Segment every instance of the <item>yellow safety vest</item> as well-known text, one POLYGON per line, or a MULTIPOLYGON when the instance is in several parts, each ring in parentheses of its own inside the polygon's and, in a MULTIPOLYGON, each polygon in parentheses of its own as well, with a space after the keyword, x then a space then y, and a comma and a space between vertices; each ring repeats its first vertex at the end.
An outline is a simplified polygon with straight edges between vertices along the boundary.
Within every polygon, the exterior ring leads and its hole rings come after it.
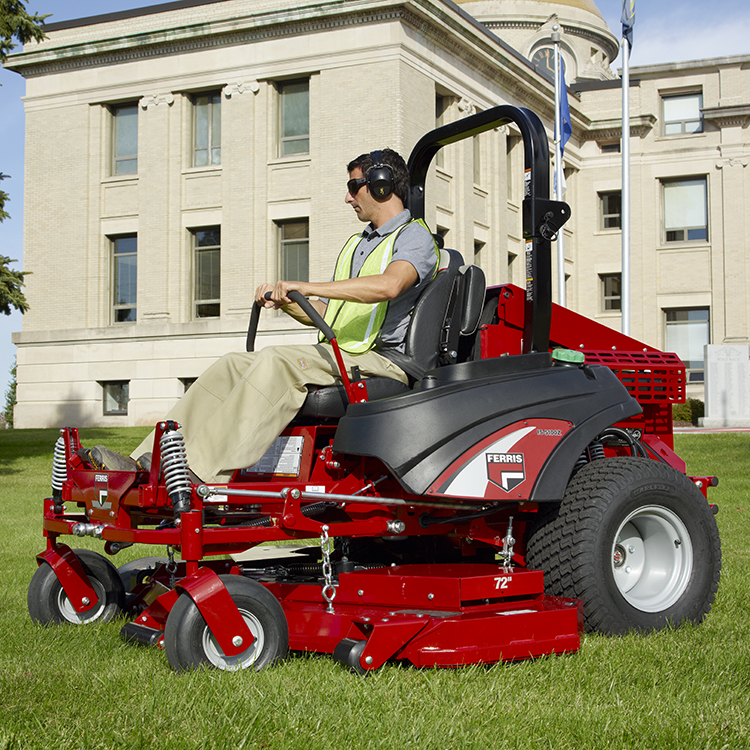
MULTIPOLYGON (((339 347, 350 354, 362 354, 372 349, 386 317, 388 302, 366 303, 329 299, 324 320, 334 331, 339 347)), ((366 259, 356 278, 382 274, 391 261, 396 240, 401 231, 415 221, 429 231, 423 220, 412 219, 381 240, 366 259)), ((347 241, 339 255, 334 274, 335 281, 351 278, 351 274, 355 249, 362 238, 361 233, 353 236, 347 241)), ((433 278, 437 270, 439 258, 439 251, 435 243, 436 260, 433 278)), ((323 342, 324 338, 321 333, 318 340, 323 342)))

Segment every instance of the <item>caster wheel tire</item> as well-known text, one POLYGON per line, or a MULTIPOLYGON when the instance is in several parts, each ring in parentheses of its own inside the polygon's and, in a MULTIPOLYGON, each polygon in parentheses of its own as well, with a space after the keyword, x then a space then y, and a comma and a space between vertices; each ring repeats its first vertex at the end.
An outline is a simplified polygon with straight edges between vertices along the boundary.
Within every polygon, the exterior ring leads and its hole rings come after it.
POLYGON ((360 658, 365 648, 367 640, 357 640, 346 638, 339 642, 335 648, 333 654, 333 659, 347 667, 351 670, 361 675, 366 675, 367 671, 362 666, 360 662, 360 658))
POLYGON ((228 657, 223 652, 194 602, 188 594, 182 593, 170 612, 165 628, 164 645, 168 660, 172 668, 177 672, 205 666, 231 671, 246 669, 260 670, 285 657, 288 651, 288 627, 282 607, 276 598, 259 583, 237 575, 222 575, 220 578, 243 617, 254 638, 253 643, 239 655, 228 657))
POLYGON ((720 541, 715 519, 705 498, 687 477, 665 464, 648 459, 618 457, 596 460, 583 467, 569 483, 562 503, 542 509, 528 537, 526 560, 529 567, 544 570, 546 593, 583 599, 585 630, 611 634, 656 630, 687 622, 700 623, 711 608, 718 588, 721 564, 720 541))
POLYGON ((43 563, 39 566, 30 583, 27 598, 28 609, 32 620, 43 625, 62 624, 86 624, 94 622, 108 622, 123 613, 125 605, 125 590, 116 568, 103 556, 91 550, 73 550, 90 580, 99 600, 96 606, 82 614, 75 611, 51 566, 43 563))

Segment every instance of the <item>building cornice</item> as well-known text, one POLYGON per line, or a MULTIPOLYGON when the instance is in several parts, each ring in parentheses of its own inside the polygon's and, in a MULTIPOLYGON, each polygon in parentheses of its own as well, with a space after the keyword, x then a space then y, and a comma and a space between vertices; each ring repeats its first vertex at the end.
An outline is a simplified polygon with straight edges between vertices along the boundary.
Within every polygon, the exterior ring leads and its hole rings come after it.
POLYGON ((743 104, 739 105, 723 106, 700 109, 704 119, 719 128, 735 126, 746 127, 750 122, 750 104, 743 104))
MULTIPOLYGON (((586 131, 583 135, 583 139, 589 141, 593 140, 600 141, 617 139, 622 137, 622 121, 619 117, 610 119, 592 121, 586 131)), ((631 137, 645 137, 653 128, 658 120, 655 115, 638 115, 631 117, 630 123, 630 133, 631 137)))
MULTIPOLYGON (((560 21, 564 35, 583 38, 601 47, 610 60, 614 61, 619 53, 619 45, 613 39, 598 31, 585 28, 579 25, 571 25, 560 21)), ((489 29, 527 29, 537 31, 545 24, 535 20, 510 20, 508 21, 488 21, 484 22, 489 29)))
POLYGON ((630 67, 630 74, 637 77, 660 76, 672 73, 679 73, 684 74, 688 72, 694 73, 702 69, 716 69, 720 67, 745 67, 750 65, 750 55, 734 55, 730 56, 667 63, 630 67))
POLYGON ((51 47, 47 45, 29 46, 23 52, 10 56, 4 66, 29 78, 86 68, 117 64, 150 58, 205 50, 219 47, 249 44, 263 40, 287 36, 296 36, 331 28, 351 26, 401 18, 404 14, 404 8, 392 7, 341 14, 339 3, 330 3, 327 7, 318 5, 292 15, 284 11, 274 11, 240 19, 245 28, 238 29, 236 19, 161 28, 153 31, 114 35, 97 40, 51 47))
POLYGON ((327 0, 293 9, 277 8, 266 12, 180 25, 159 21, 155 14, 153 24, 124 32, 120 23, 93 27, 69 42, 53 37, 38 45, 27 45, 23 52, 10 56, 5 66, 29 78, 236 45, 245 45, 276 38, 300 36, 327 30, 396 21, 407 25, 436 45, 444 49, 494 83, 498 89, 538 112, 542 116, 553 117, 550 94, 553 83, 537 72, 528 60, 451 2, 436 2, 432 0, 376 0, 353 7, 334 0, 327 0))

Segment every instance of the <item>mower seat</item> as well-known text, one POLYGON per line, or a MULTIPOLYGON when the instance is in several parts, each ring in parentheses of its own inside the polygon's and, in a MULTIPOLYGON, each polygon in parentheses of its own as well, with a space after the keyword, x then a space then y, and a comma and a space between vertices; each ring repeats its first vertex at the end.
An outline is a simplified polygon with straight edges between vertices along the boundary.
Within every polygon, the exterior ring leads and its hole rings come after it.
MULTIPOLYGON (((404 352, 389 351, 386 355, 408 374, 410 381, 409 386, 395 379, 378 377, 366 379, 368 399, 372 401, 397 395, 406 391, 428 371, 445 364, 453 364, 458 360, 459 341, 462 336, 470 336, 476 332, 485 298, 485 276, 478 266, 464 266, 461 254, 454 250, 442 249, 438 271, 435 278, 425 289, 417 300, 407 331, 404 352)), ((338 419, 345 414, 348 402, 343 385, 323 387, 311 385, 305 402, 298 413, 298 417, 317 419, 338 419)))

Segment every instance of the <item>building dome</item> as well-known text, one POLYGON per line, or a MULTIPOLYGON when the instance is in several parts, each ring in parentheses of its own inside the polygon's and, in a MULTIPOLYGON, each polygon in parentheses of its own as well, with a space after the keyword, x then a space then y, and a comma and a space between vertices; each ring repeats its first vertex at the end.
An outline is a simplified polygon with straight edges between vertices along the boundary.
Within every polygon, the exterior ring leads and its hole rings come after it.
POLYGON ((577 79, 607 79, 615 77, 609 66, 616 58, 619 52, 618 40, 607 25, 594 0, 456 0, 463 9, 539 67, 549 69, 550 53, 552 46, 551 36, 556 25, 560 33, 560 44, 566 67, 566 78, 568 82, 577 79))
MULTIPOLYGON (((600 11, 593 0, 534 0, 534 4, 552 6, 559 6, 561 5, 573 7, 590 12, 602 18, 600 11)), ((471 5, 475 6, 493 4, 498 4, 496 0, 457 0, 457 4, 462 6, 471 5)))

